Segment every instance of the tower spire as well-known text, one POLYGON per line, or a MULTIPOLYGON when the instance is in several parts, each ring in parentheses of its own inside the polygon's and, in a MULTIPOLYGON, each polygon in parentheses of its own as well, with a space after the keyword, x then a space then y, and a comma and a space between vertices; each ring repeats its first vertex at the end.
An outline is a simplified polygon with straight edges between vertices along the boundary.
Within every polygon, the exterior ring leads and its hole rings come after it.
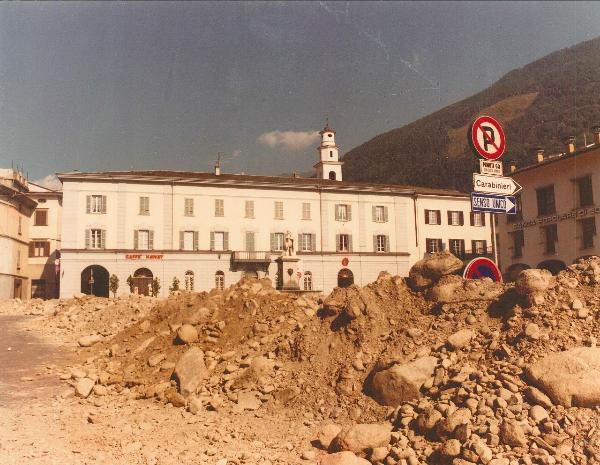
POLYGON ((339 160, 339 147, 336 145, 335 138, 336 131, 330 127, 328 117, 326 117, 326 123, 324 128, 319 133, 321 137, 321 143, 317 150, 319 154, 319 162, 313 166, 317 171, 317 178, 341 181, 342 179, 342 164, 344 163, 339 160))

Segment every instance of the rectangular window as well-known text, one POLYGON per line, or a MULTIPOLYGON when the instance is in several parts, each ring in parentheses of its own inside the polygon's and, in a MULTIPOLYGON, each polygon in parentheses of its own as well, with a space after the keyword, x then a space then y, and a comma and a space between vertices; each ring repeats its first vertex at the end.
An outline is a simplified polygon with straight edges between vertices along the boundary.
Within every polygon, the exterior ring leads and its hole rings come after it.
POLYGON ((106 203, 107 205, 106 196, 102 195, 87 195, 86 198, 86 212, 96 214, 104 214, 107 212, 106 203))
POLYGON ((17 257, 16 270, 19 271, 20 271, 21 267, 21 251, 19 248, 17 251, 17 257))
POLYGON ((245 218, 254 218, 254 201, 250 200, 246 200, 245 203, 245 218))
POLYGON ((137 233, 137 245, 135 248, 139 250, 148 250, 149 248, 149 230, 138 230, 137 233))
POLYGON ((388 221, 387 207, 383 206, 373 206, 373 222, 382 223, 384 223, 388 221))
POLYGON ((450 252, 454 255, 459 258, 464 258, 465 252, 465 241, 462 239, 449 239, 449 242, 450 252))
POLYGON ((557 228, 557 224, 550 224, 552 225, 545 226, 541 228, 544 242, 544 252, 547 254, 554 254, 556 251, 556 242, 558 241, 557 228))
POLYGON ((184 231, 183 236, 183 249, 186 250, 193 250, 194 248, 194 232, 192 231, 184 231))
POLYGON ((481 212, 472 212, 471 215, 471 225, 477 227, 481 227, 485 226, 485 213, 481 212))
POLYGON ((50 257, 50 241, 31 241, 29 244, 29 257, 50 257))
POLYGON ((579 221, 582 241, 581 246, 582 249, 588 249, 594 247, 594 237, 596 234, 596 230, 595 217, 591 217, 579 221))
POLYGON ((544 187, 546 188, 537 189, 536 192, 537 198, 538 216, 546 215, 551 214, 556 212, 555 203, 554 186, 544 187))
POLYGON ((302 203, 302 219, 305 220, 310 220, 311 218, 311 204, 309 203, 302 203))
POLYGON ((433 239, 427 238, 426 241, 426 249, 427 253, 432 253, 439 252, 443 250, 443 246, 442 239, 433 239))
POLYGON ((141 196, 143 197, 139 197, 139 214, 142 215, 149 215, 149 197, 141 196))
POLYGON ((214 216, 217 217, 224 217, 224 200, 222 199, 215 199, 215 211, 214 216))
POLYGON ((34 226, 47 226, 48 224, 48 210, 46 209, 36 209, 34 215, 34 226))
POLYGON ((373 237, 375 237, 374 244, 374 251, 377 252, 389 252, 389 243, 388 236, 386 235, 377 235, 373 237))
POLYGON ((593 194, 592 181, 591 176, 587 176, 582 178, 577 179, 578 201, 578 207, 583 207, 590 206, 594 204, 593 198, 593 194))
POLYGON ((303 233, 299 235, 299 251, 304 252, 311 252, 315 250, 315 245, 314 247, 315 239, 315 234, 303 233))
POLYGON ((347 204, 337 204, 335 208, 335 217, 337 221, 351 221, 351 206, 347 204))
POLYGON ((284 247, 284 234, 282 233, 271 233, 270 238, 270 250, 276 252, 283 251, 284 247))
POLYGON ((284 219, 283 202, 281 201, 275 201, 274 206, 274 218, 277 219, 284 219))
POLYGON ((18 235, 22 235, 22 218, 19 214, 18 219, 18 235))
POLYGON ((218 251, 224 251, 229 250, 228 239, 228 233, 221 231, 211 232, 211 250, 218 251))
POLYGON ((250 231, 245 232, 245 250, 251 252, 255 251, 255 233, 250 231))
POLYGON ((448 225, 457 226, 462 226, 464 223, 464 219, 463 212, 461 211, 448 211, 448 225))
POLYGON ((339 234, 336 241, 337 245, 337 251, 340 252, 350 252, 352 251, 351 242, 351 235, 347 234, 339 234))
POLYGON ((478 255, 485 255, 487 252, 487 242, 484 240, 473 240, 472 243, 472 253, 478 255))
POLYGON ((194 216, 194 199, 192 198, 185 198, 184 201, 184 216, 188 216, 189 217, 194 216))
POLYGON ((512 241, 512 245, 513 251, 512 258, 522 258, 522 249, 524 245, 524 230, 521 230, 510 233, 509 233, 511 237, 512 241))
POLYGON ((441 223, 441 211, 439 210, 425 210, 425 224, 438 225, 442 224, 441 223))
POLYGON ((95 249, 105 249, 105 231, 100 229, 90 229, 92 230, 87 230, 86 235, 86 248, 95 249))

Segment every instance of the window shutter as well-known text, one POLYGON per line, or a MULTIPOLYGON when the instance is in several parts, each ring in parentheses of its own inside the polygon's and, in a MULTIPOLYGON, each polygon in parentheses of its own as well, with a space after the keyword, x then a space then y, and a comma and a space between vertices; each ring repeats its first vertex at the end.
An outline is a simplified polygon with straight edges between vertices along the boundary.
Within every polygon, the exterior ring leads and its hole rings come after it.
POLYGON ((86 229, 85 232, 85 248, 88 249, 90 248, 90 241, 91 231, 88 229, 86 229))
POLYGON ((384 222, 388 222, 388 207, 386 206, 385 205, 383 209, 384 215, 384 222))
POLYGON ((452 213, 451 211, 447 211, 447 217, 448 225, 452 225, 452 213))
POLYGON ((487 253, 487 242, 488 241, 484 240, 482 242, 484 253, 484 254, 487 253))
POLYGON ((108 213, 107 212, 107 196, 103 195, 102 198, 102 205, 101 212, 104 214, 108 213))
POLYGON ((86 197, 86 213, 91 213, 91 197, 92 196, 88 195, 86 197))
POLYGON ((481 213, 481 220, 482 226, 485 226, 486 224, 486 215, 485 213, 481 213))
POLYGON ((298 233, 298 236, 297 241, 295 245, 296 252, 298 252, 302 250, 302 248, 301 250, 302 245, 301 241, 302 235, 301 233, 298 233))
POLYGON ((199 242, 198 244, 199 239, 199 235, 198 231, 194 231, 193 234, 193 248, 196 252, 199 248, 199 242))
POLYGON ((377 220, 376 214, 377 208, 376 206, 372 206, 372 221, 374 222, 378 221, 377 220))
POLYGON ((335 219, 338 220, 340 219, 340 205, 335 204, 335 219))
POLYGON ((312 233, 314 234, 311 234, 311 251, 314 252, 316 251, 316 234, 312 233))
POLYGON ((184 248, 184 237, 185 233, 184 231, 180 231, 179 236, 179 246, 180 250, 183 250, 184 248))
POLYGON ((101 242, 100 247, 101 249, 105 249, 106 247, 106 230, 101 230, 101 235, 100 233, 101 238, 101 242))
POLYGON ((224 232, 223 235, 223 245, 224 243, 223 250, 227 251, 228 249, 229 251, 229 234, 228 232, 224 232))
POLYGON ((275 233, 271 233, 270 236, 270 249, 271 251, 275 251, 276 249, 276 235, 275 233))
POLYGON ((423 210, 425 211, 425 224, 430 224, 429 221, 429 210, 427 209, 423 210))
POLYGON ((390 245, 389 236, 386 235, 385 238, 385 250, 388 254, 390 251, 390 245))
POLYGON ((352 219, 352 206, 348 204, 347 207, 347 221, 351 221, 352 219))
POLYGON ((339 252, 340 250, 340 236, 338 233, 336 236, 336 251, 339 252))
POLYGON ((49 242, 45 242, 44 245, 44 256, 48 257, 50 254, 50 244, 49 242))
POLYGON ((377 235, 373 235, 373 251, 376 252, 378 251, 377 244, 377 235))
POLYGON ((439 210, 436 211, 437 215, 437 224, 441 225, 441 211, 439 210))
POLYGON ((134 249, 137 250, 138 248, 138 230, 135 230, 134 233, 134 249))
POLYGON ((349 234, 348 237, 348 251, 351 252, 353 251, 352 242, 352 235, 349 234))
POLYGON ((153 250, 154 248, 153 246, 154 232, 153 230, 149 230, 148 235, 148 248, 149 250, 153 250))
POLYGON ((474 226, 474 213, 472 212, 470 212, 470 226, 474 226))
POLYGON ((35 253, 35 245, 33 241, 29 243, 29 257, 33 257, 35 253))
POLYGON ((463 211, 460 211, 459 214, 459 221, 461 226, 465 225, 464 224, 464 215, 463 211))
POLYGON ((211 231, 210 234, 210 250, 214 250, 215 246, 215 239, 214 232, 211 231))

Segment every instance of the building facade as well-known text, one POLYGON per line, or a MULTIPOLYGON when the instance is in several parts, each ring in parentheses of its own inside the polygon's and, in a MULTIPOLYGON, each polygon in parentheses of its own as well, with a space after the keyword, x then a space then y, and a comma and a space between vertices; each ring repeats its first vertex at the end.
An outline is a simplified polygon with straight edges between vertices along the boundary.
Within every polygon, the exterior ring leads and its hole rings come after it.
POLYGON ((523 188, 518 197, 518 215, 508 215, 501 220, 498 228, 500 260, 502 270, 509 279, 513 279, 521 270, 532 267, 545 268, 555 273, 575 262, 578 258, 593 255, 600 255, 600 242, 596 236, 596 218, 600 210, 595 204, 600 198, 600 128, 594 127, 594 143, 577 148, 575 138, 571 137, 566 140, 566 152, 547 157, 542 149, 537 150, 535 164, 518 169, 513 165, 510 174, 523 188))
POLYGON ((36 202, 30 199, 27 195, 29 189, 27 180, 19 171, 12 169, 0 169, 0 298, 18 298, 25 299, 29 297, 30 291, 29 269, 27 260, 29 243, 29 220, 36 206, 36 202))
POLYGON ((289 238, 293 244, 293 254, 297 259, 293 275, 299 289, 328 292, 338 285, 365 284, 374 280, 381 270, 406 276, 411 265, 428 252, 449 248, 467 260, 471 254, 486 255, 490 252, 490 226, 484 215, 471 215, 469 196, 460 192, 404 186, 343 182, 334 131, 327 126, 322 132, 316 178, 276 177, 161 171, 82 173, 78 172, 58 174, 63 186, 63 236, 61 255, 61 296, 66 297, 78 292, 108 295, 109 276, 114 274, 119 280, 118 294, 133 292, 149 294, 154 278, 160 278, 160 295, 165 295, 175 276, 180 282, 180 288, 198 291, 229 286, 245 275, 271 278, 279 288, 286 277, 280 261, 289 238))
POLYGON ((31 282, 31 297, 45 299, 58 298, 60 281, 59 277, 60 265, 61 232, 62 212, 62 192, 53 190, 30 182, 28 196, 38 204, 29 221, 29 232, 30 238, 28 252, 29 275, 31 282))

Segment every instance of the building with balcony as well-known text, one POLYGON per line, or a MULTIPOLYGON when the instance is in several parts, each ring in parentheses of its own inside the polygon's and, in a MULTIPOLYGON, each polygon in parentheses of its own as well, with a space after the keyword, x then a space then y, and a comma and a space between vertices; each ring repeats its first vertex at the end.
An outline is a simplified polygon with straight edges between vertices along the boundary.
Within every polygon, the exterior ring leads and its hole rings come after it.
POLYGON ((362 285, 375 280, 380 271, 406 276, 412 264, 429 252, 447 249, 466 260, 472 255, 487 255, 491 244, 489 215, 471 213, 469 195, 457 191, 343 181, 334 130, 327 126, 321 132, 321 143, 317 150, 319 157, 314 178, 257 176, 222 174, 217 164, 214 173, 166 171, 75 172, 58 174, 63 184, 63 215, 60 295, 66 297, 78 292, 108 295, 109 276, 113 274, 119 278, 119 293, 135 292, 149 294, 154 278, 159 278, 163 296, 176 276, 182 289, 200 291, 226 287, 244 276, 268 277, 280 288, 284 279, 294 279, 299 290, 329 292, 336 286, 354 283, 362 285), (287 277, 290 268, 282 269, 282 256, 290 253, 295 257, 293 272, 287 277))
POLYGON ((29 183, 20 171, 12 169, 0 169, 0 298, 18 298, 25 299, 29 297, 30 291, 30 285, 28 263, 27 259, 29 243, 29 220, 36 206, 36 202, 28 197, 29 183))
POLYGON ((575 136, 566 139, 566 149, 563 153, 547 156, 542 148, 536 151, 534 164, 519 169, 512 163, 510 174, 523 188, 517 197, 518 215, 508 215, 501 219, 498 230, 501 268, 508 279, 513 279, 522 270, 530 267, 547 269, 556 273, 580 258, 592 255, 600 255, 600 244, 596 232, 596 218, 600 211, 596 203, 600 198, 600 127, 593 127, 592 131, 594 136, 593 142, 577 148, 575 136))

